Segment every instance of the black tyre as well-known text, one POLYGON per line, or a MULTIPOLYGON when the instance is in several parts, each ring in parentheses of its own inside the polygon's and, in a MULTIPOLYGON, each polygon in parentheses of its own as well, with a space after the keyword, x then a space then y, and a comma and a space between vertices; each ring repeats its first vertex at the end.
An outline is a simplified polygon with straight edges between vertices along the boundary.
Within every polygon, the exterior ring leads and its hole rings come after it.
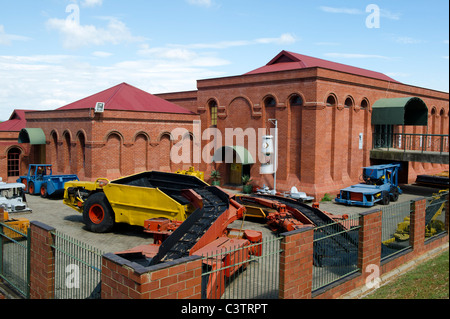
POLYGON ((45 183, 41 185, 40 192, 40 196, 43 198, 47 198, 48 196, 47 187, 47 183, 46 185, 45 183))
POLYGON ((399 197, 399 192, 397 187, 395 187, 391 189, 391 194, 390 199, 393 203, 394 202, 398 201, 399 197))
POLYGON ((28 191, 30 195, 36 195, 35 190, 35 186, 33 182, 29 182, 28 187, 28 191))
POLYGON ((114 213, 111 206, 104 193, 95 193, 89 197, 86 201, 84 205, 83 212, 83 220, 89 231, 97 233, 104 233, 109 232, 113 229, 115 220, 114 213))
POLYGON ((382 194, 382 198, 381 203, 384 205, 389 205, 390 203, 390 195, 388 191, 383 191, 382 194))

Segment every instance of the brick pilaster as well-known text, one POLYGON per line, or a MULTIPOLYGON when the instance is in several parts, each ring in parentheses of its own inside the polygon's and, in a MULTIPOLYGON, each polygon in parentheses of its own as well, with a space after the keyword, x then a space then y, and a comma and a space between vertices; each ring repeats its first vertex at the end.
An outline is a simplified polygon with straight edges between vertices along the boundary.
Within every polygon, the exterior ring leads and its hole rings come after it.
POLYGON ((374 265, 380 267, 381 255, 382 224, 382 212, 379 210, 374 210, 366 212, 360 214, 360 221, 361 229, 359 230, 358 261, 358 266, 361 270, 363 274, 367 274, 366 270, 369 265, 374 265))
POLYGON ((448 193, 446 197, 445 212, 445 229, 448 234, 449 232, 449 214, 450 216, 449 207, 449 195, 448 193))
POLYGON ((313 264, 313 245, 314 231, 312 227, 310 227, 282 234, 283 238, 281 245, 282 252, 280 256, 279 299, 311 299, 312 294, 313 264))
POLYGON ((30 223, 31 240, 30 245, 31 245, 30 258, 30 299, 54 299, 54 286, 55 258, 53 249, 51 247, 53 240, 51 233, 55 229, 42 223, 34 221, 30 223))
POLYGON ((410 243, 415 253, 420 253, 424 250, 425 238, 425 220, 426 200, 425 198, 421 198, 414 201, 412 205, 412 209, 410 221, 410 243))

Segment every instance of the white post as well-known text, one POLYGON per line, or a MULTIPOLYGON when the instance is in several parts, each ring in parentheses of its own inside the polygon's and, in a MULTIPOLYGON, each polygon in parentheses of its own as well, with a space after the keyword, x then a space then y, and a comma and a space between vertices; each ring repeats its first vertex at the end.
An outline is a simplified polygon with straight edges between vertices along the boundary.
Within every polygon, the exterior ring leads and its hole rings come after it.
POLYGON ((278 120, 276 119, 269 119, 269 122, 273 123, 275 125, 274 146, 274 159, 273 163, 274 167, 274 186, 273 193, 276 194, 276 176, 278 161, 278 128, 277 124, 278 120))

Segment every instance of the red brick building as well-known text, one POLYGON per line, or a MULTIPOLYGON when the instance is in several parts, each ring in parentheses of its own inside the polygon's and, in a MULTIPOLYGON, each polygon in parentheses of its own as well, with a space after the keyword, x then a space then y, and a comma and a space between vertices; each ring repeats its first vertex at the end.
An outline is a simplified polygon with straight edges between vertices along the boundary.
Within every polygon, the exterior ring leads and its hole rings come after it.
MULTIPOLYGON (((214 168, 221 170, 222 184, 239 184, 242 174, 250 174, 255 185, 273 187, 273 175, 260 175, 259 149, 261 140, 257 140, 255 148, 250 147, 250 135, 241 140, 224 141, 208 155, 212 158, 220 147, 234 148, 234 155, 232 163, 209 163, 200 153, 211 144, 211 137, 203 134, 208 128, 216 128, 224 137, 227 129, 252 129, 257 133, 273 127, 269 119, 276 119, 278 123, 278 151, 277 190, 284 191, 294 186, 310 195, 320 198, 326 193, 335 194, 339 189, 358 182, 362 167, 374 164, 370 157, 373 131, 377 129, 372 123, 373 106, 381 99, 416 97, 426 105, 427 125, 395 127, 391 129, 414 133, 449 134, 449 97, 448 93, 403 84, 383 74, 285 51, 282 51, 266 65, 243 75, 211 79, 199 80, 195 91, 170 93, 154 96, 124 83, 53 111, 26 112, 27 128, 40 128, 45 136, 45 145, 16 144, 21 152, 21 174, 28 163, 35 162, 52 163, 58 173, 77 173, 80 179, 93 180, 99 177, 114 178, 146 170, 174 171, 187 168, 194 163, 195 168, 205 171, 206 178, 214 168), (180 139, 189 145, 189 159, 183 163, 175 163, 170 160, 170 152, 180 139), (174 136, 175 128, 184 128, 187 134, 174 136), (103 112, 95 109, 98 102, 102 102, 103 112)), ((448 169, 448 164, 403 162, 402 182, 413 182, 418 174, 435 173, 448 169)), ((10 147, 0 147, 0 176, 8 173, 6 164, 10 147)), ((27 143, 27 134, 25 129, 22 138, 27 143)))
POLYGON ((44 144, 37 142, 32 151, 27 154, 29 163, 48 163, 54 165, 54 173, 77 174, 81 180, 94 180, 100 177, 115 178, 147 170, 159 170, 170 171, 188 168, 190 163, 173 164, 170 160, 170 151, 174 143, 182 138, 192 144, 193 122, 198 119, 197 115, 184 108, 164 100, 125 83, 116 86, 52 111, 32 111, 26 113, 27 128, 20 133, 19 137, 26 145, 33 144, 34 134, 30 129, 35 128, 42 130, 45 137, 44 144), (178 137, 171 136, 172 130, 180 127, 186 130, 186 136, 178 137))
POLYGON ((25 110, 15 110, 7 121, 0 123, 0 176, 4 182, 15 182, 20 173, 26 171, 28 166, 28 161, 27 154, 29 154, 31 148, 30 144, 19 144, 18 139, 20 131, 26 127, 25 110))
MULTIPOLYGON (((273 127, 268 119, 277 119, 279 131, 279 149, 277 179, 277 190, 288 190, 293 186, 318 198, 326 193, 335 194, 339 189, 358 182, 362 167, 371 165, 372 134, 374 128, 371 124, 372 108, 376 101, 386 98, 419 97, 427 105, 428 126, 404 126, 405 132, 441 134, 449 134, 449 94, 433 90, 403 84, 383 74, 290 52, 282 51, 265 66, 239 76, 199 80, 195 91, 164 94, 159 96, 200 114, 202 131, 214 125, 224 134, 225 128, 266 128, 273 127)), ((216 164, 223 177, 222 183, 235 182, 232 176, 249 171, 256 185, 273 187, 273 176, 259 174, 260 164, 255 160, 250 165, 216 164)), ((442 172, 449 165, 412 162, 403 164, 404 182, 414 182, 417 174, 442 172)), ((213 165, 202 164, 200 168, 209 172, 213 165)), ((209 141, 202 141, 204 147, 209 141)), ((258 155, 252 153, 254 160, 258 155)))

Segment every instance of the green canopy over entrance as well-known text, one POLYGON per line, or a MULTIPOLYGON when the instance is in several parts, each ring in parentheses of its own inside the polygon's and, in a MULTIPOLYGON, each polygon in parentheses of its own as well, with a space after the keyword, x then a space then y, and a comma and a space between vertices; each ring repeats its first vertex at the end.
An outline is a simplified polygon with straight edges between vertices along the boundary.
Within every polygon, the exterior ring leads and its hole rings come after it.
POLYGON ((373 104, 372 111, 372 125, 406 125, 427 126, 428 122, 428 108, 423 100, 417 97, 407 97, 403 98, 396 98, 380 99, 373 104))
MULTIPOLYGON (((227 159, 226 153, 230 151, 234 151, 236 154, 236 162, 241 164, 244 165, 255 164, 255 162, 251 154, 245 147, 239 146, 224 146, 216 151, 214 155, 213 160, 215 162, 222 162, 227 159)), ((232 156, 228 158, 232 159, 234 157, 232 156)))
POLYGON ((21 130, 19 134, 18 143, 25 144, 30 143, 28 144, 35 145, 42 145, 46 144, 46 139, 45 134, 41 128, 26 128, 21 130))

